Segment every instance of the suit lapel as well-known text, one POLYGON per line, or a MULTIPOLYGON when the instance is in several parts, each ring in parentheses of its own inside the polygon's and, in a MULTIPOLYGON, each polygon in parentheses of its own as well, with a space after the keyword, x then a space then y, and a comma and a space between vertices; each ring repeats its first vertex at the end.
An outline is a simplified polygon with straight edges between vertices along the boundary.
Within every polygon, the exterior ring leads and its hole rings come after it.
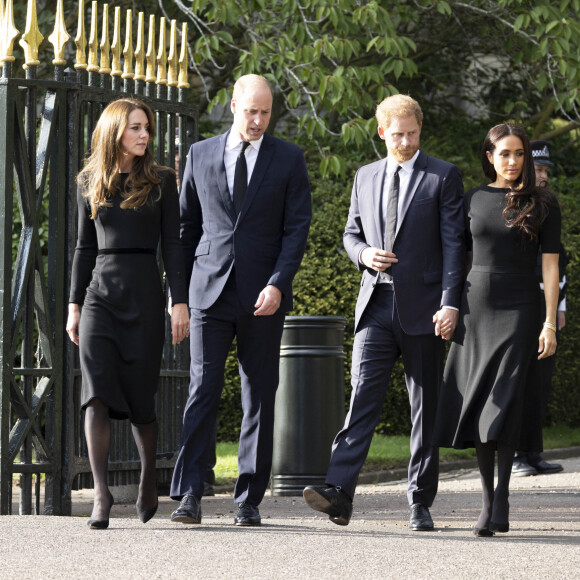
POLYGON ((425 173, 425 169, 427 162, 427 156, 421 151, 415 163, 407 191, 402 203, 401 212, 401 219, 398 221, 395 238, 398 233, 405 219, 407 212, 425 173))
POLYGON ((379 246, 383 249, 385 245, 384 224, 385 218, 383 208, 383 194, 386 174, 387 158, 385 158, 380 162, 378 163, 376 171, 372 177, 372 181, 371 185, 372 191, 372 200, 375 223, 377 234, 377 238, 380 242, 379 246))
POLYGON ((234 224, 236 220, 236 213, 228 186, 224 160, 224 153, 229 131, 222 135, 215 142, 214 148, 209 153, 213 162, 217 185, 219 193, 225 208, 234 224))
POLYGON ((254 198, 273 158, 276 147, 273 138, 267 133, 265 133, 248 186, 244 196, 242 205, 238 219, 240 221, 244 217, 254 198))

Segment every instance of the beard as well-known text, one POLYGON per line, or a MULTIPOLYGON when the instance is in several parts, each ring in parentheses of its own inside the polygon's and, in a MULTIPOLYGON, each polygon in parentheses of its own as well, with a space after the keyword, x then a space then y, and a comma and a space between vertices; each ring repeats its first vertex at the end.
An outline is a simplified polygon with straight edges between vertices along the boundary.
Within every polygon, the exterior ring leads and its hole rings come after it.
POLYGON ((393 148, 388 151, 395 159, 399 163, 410 160, 415 154, 419 148, 417 145, 412 147, 405 147, 393 148))

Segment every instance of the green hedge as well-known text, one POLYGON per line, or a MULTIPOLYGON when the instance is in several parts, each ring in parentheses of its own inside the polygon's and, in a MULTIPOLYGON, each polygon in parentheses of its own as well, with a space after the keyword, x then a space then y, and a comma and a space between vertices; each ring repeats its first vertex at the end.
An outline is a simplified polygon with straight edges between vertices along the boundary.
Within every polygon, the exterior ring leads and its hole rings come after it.
MULTIPOLYGON (((357 167, 374 159, 371 153, 365 158, 352 159, 343 178, 321 178, 313 161, 309 166, 313 192, 313 219, 305 256, 294 283, 295 308, 291 315, 337 315, 346 317, 348 322, 345 334, 345 409, 350 397, 350 363, 353 335, 353 316, 361 276, 348 258, 342 244, 342 236, 348 212, 353 177, 357 167)), ((580 350, 580 320, 575 297, 580 295, 580 208, 580 177, 565 178, 562 173, 553 182, 553 187, 560 196, 563 212, 563 240, 570 257, 568 272, 569 279, 567 324, 559 345, 553 393, 546 424, 556 423, 572 426, 580 426, 580 363, 576 355, 580 350)), ((487 129, 482 124, 467 132, 463 126, 460 131, 450 133, 445 141, 440 138, 435 127, 429 135, 424 131, 422 138, 424 151, 456 163, 463 172, 466 189, 483 181, 479 159, 479 148, 487 129)), ((409 406, 401 362, 395 368, 377 431, 383 435, 408 434, 410 429, 409 406)), ((219 412, 218 441, 230 441, 238 438, 241 419, 241 407, 239 395, 239 381, 235 350, 232 350, 226 366, 226 383, 219 412)), ((565 167, 564 160, 557 164, 570 175, 577 174, 578 167, 565 167)))

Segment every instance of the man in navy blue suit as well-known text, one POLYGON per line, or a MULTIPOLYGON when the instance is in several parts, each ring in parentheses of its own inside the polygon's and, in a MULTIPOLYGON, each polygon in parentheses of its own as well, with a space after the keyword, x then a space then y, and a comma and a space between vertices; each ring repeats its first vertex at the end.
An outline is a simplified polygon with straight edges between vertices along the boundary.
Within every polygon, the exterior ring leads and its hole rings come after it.
POLYGON ((352 393, 350 407, 343 429, 336 436, 326 480, 328 488, 312 486, 304 490, 305 501, 314 509, 328 514, 333 523, 348 525, 352 512, 352 502, 359 473, 367 456, 375 427, 378 421, 394 363, 402 355, 411 409, 411 458, 408 474, 408 499, 410 506, 410 528, 417 531, 434 529, 429 510, 437 492, 439 451, 430 444, 443 368, 444 344, 442 340, 452 337, 456 325, 465 270, 465 252, 462 179, 459 170, 454 165, 429 156, 419 150, 422 114, 419 104, 407 95, 387 97, 377 108, 378 133, 388 149, 387 158, 360 168, 355 177, 348 219, 344 234, 344 245, 350 258, 363 273, 355 314, 355 336, 352 361, 352 393))
POLYGON ((238 506, 235 525, 261 525, 258 507, 268 486, 272 460, 274 405, 279 376, 279 353, 285 313, 292 309, 292 282, 304 254, 311 217, 310 186, 303 153, 300 148, 266 133, 272 110, 272 92, 265 78, 257 75, 245 75, 235 83, 231 105, 233 124, 228 133, 193 144, 188 154, 180 197, 181 215, 181 237, 187 274, 189 280, 191 375, 189 395, 184 414, 181 446, 173 475, 170 496, 181 503, 170 519, 187 524, 200 524, 204 479, 224 378, 225 362, 234 337, 237 341, 243 415, 238 458, 239 475, 234 492, 234 501, 238 506))

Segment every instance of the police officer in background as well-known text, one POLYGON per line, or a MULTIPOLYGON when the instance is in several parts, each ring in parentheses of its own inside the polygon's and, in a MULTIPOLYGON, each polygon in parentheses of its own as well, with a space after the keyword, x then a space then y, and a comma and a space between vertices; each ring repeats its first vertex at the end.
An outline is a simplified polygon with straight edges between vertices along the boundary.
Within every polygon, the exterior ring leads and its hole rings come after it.
MULTIPOLYGON (((562 464, 549 463, 542 458, 539 452, 533 452, 525 453, 516 451, 515 457, 512 469, 512 475, 521 477, 532 475, 557 473, 563 470, 562 464)), ((546 186, 548 182, 549 171, 554 165, 550 160, 550 142, 543 140, 531 141, 531 146, 536 176, 536 186, 546 186)), ((540 381, 542 413, 543 417, 546 412, 551 390, 552 378, 555 366, 555 355, 535 362, 537 366, 537 376, 540 381)), ((568 260, 564 248, 560 245, 559 267, 560 285, 560 291, 558 300, 557 321, 557 339, 559 344, 559 332, 565 325, 566 301, 566 267, 568 260)), ((541 262, 538 261, 538 274, 540 285, 543 291, 541 262)))

